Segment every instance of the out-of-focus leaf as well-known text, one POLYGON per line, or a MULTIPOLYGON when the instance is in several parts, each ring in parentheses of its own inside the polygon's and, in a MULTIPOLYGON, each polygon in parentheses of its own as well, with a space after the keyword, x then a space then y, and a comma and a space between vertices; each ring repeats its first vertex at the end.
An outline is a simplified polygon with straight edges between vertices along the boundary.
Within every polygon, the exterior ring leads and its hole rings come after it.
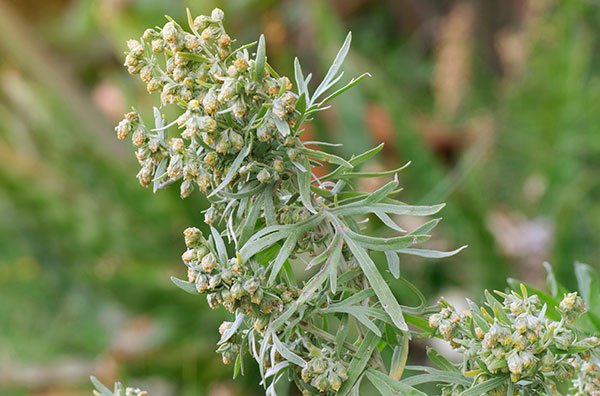
POLYGON ((114 396, 114 393, 111 391, 100 382, 96 377, 92 376, 91 375, 90 379, 94 386, 101 396, 114 396))

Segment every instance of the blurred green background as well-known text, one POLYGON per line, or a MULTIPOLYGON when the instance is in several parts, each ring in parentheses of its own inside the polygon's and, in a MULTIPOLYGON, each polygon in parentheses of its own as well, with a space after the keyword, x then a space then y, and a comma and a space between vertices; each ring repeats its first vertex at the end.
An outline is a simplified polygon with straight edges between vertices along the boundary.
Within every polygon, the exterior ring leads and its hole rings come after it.
MULTIPOLYGON (((212 1, 196 0, 0 0, 0 323, 0 395, 88 395, 90 373, 110 384, 116 377, 151 390, 151 395, 195 395, 228 396, 261 394, 255 371, 232 384, 230 368, 222 365, 214 349, 223 312, 209 310, 204 300, 182 293, 169 282, 169 275, 183 275, 179 257, 184 248, 180 232, 187 226, 201 224, 204 201, 197 195, 181 201, 175 188, 155 195, 136 184, 137 165, 130 146, 115 139, 113 126, 132 105, 147 110, 157 100, 145 94, 145 86, 121 67, 126 39, 140 36, 145 27, 164 24, 164 13, 184 22, 186 6, 195 14, 207 14, 217 5, 225 10, 227 30, 242 43, 254 41, 261 31, 267 36, 269 63, 290 76, 295 55, 319 81, 348 30, 354 31, 354 42, 346 67, 347 77, 368 71, 374 76, 340 99, 308 129, 309 137, 344 143, 339 153, 350 155, 385 141, 384 155, 369 168, 390 168, 412 160, 412 165, 401 176, 403 201, 426 204, 447 202, 443 222, 430 246, 445 249, 465 244, 471 247, 456 257, 441 261, 405 260, 402 271, 434 301, 439 294, 480 297, 483 288, 502 288, 508 275, 541 284, 544 278, 543 260, 551 261, 562 284, 574 286, 572 263, 577 259, 599 268, 600 243, 600 7, 592 0, 339 0, 335 1, 249 0, 212 1)), ((422 359, 418 346, 411 355, 413 360, 422 359)))

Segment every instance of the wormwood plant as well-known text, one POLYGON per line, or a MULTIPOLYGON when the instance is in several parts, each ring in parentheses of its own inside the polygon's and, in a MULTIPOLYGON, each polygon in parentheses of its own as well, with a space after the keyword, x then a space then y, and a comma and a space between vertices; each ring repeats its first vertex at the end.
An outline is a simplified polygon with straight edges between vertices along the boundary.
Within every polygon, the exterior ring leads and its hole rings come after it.
MULTIPOLYGON (((225 364, 233 364, 234 376, 244 372, 244 355, 249 355, 257 362, 267 395, 275 395, 278 381, 292 381, 305 394, 356 394, 364 377, 384 394, 424 394, 411 386, 430 381, 440 369, 399 381, 405 368, 409 340, 423 330, 430 336, 440 335, 466 354, 462 370, 434 355, 445 367, 445 378, 452 384, 443 388, 444 394, 506 394, 506 390, 541 389, 562 376, 543 374, 524 384, 538 359, 545 368, 571 370, 572 366, 546 357, 551 349, 565 347, 570 355, 589 351, 596 340, 577 341, 569 325, 583 306, 577 295, 568 295, 561 323, 545 320, 545 308, 526 294, 501 294, 504 304, 487 295, 495 318, 476 309, 462 314, 443 301, 440 308, 427 306, 421 293, 400 275, 399 254, 442 259, 460 251, 443 252, 414 247, 425 241, 440 219, 429 220, 415 230, 405 230, 397 224, 395 216, 428 216, 437 214, 444 205, 411 206, 393 198, 399 192, 396 174, 402 169, 373 173, 359 171, 359 167, 382 149, 381 145, 347 160, 328 152, 329 143, 300 141, 303 125, 319 112, 328 108, 331 101, 369 75, 364 74, 340 86, 342 64, 351 44, 349 34, 322 81, 312 91, 310 74, 305 76, 297 59, 294 63, 294 81, 277 73, 267 61, 265 39, 239 47, 223 28, 223 12, 216 8, 210 16, 188 17, 189 32, 171 19, 161 28, 147 29, 139 40, 129 40, 125 64, 131 74, 139 75, 150 93, 158 93, 162 105, 154 110, 154 126, 149 126, 135 110, 127 114, 116 129, 119 140, 131 136, 141 168, 137 176, 140 183, 156 191, 179 181, 181 197, 186 198, 197 188, 211 203, 204 213, 210 232, 205 234, 193 226, 183 232, 187 249, 181 257, 187 269, 187 280, 173 278, 173 283, 191 294, 205 294, 210 308, 224 307, 233 317, 221 325, 217 349, 225 364), (372 259, 371 252, 383 252, 394 280, 421 299, 419 307, 401 306, 372 259), (373 193, 356 190, 359 178, 389 176, 391 180, 373 193), (375 216, 388 228, 379 236, 365 234, 365 222, 375 216), (330 172, 318 178, 312 170, 325 165, 330 172), (383 350, 390 349, 391 361, 383 361, 383 350), (510 338, 507 332, 515 331, 523 336, 510 338), (177 114, 167 121, 163 113, 177 114), (498 342, 504 355, 494 349, 498 342)), ((114 395, 143 395, 142 391, 117 385, 114 395)), ((96 382, 100 395, 114 394, 96 382)))

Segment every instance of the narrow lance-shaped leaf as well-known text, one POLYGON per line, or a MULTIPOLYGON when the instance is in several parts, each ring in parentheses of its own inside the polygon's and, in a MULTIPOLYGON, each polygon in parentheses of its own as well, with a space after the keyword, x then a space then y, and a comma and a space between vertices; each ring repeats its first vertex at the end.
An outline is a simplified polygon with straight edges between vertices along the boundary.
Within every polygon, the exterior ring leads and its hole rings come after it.
POLYGON ((430 250, 426 249, 408 248, 398 249, 397 252, 400 253, 422 257, 427 258, 432 258, 436 259, 450 257, 458 253, 468 247, 466 245, 454 250, 446 252, 442 251, 430 250))
POLYGON ((407 334, 399 336, 401 342, 394 349, 394 351, 390 365, 390 378, 397 380, 401 378, 405 368, 408 356, 409 348, 409 343, 410 339, 407 334))
POLYGON ((381 395, 386 396, 398 395, 399 396, 426 396, 426 394, 412 387, 401 382, 395 381, 391 378, 380 372, 372 369, 367 369, 366 375, 370 382, 380 391, 381 395))
POLYGON ((210 230, 213 238, 215 242, 215 244, 220 261, 223 262, 227 261, 227 252, 224 241, 223 240, 220 234, 215 228, 211 226, 210 230))
POLYGON ((90 379, 97 391, 102 396, 112 396, 114 395, 112 391, 111 391, 99 381, 96 377, 92 376, 91 375, 90 379))
POLYGON ((288 361, 300 367, 304 367, 308 364, 302 358, 292 351, 280 341, 276 334, 273 334, 273 341, 278 352, 288 361))
POLYGON ((498 377, 493 377, 486 381, 480 383, 474 386, 460 394, 460 396, 478 396, 486 394, 491 391, 507 383, 511 380, 506 376, 500 376, 498 377))
POLYGON ((312 203, 312 199, 310 190, 311 180, 310 166, 308 158, 303 158, 302 164, 306 170, 306 172, 296 172, 298 183, 300 197, 305 207, 312 213, 317 213, 312 203))
POLYGON ((266 62, 266 47, 265 38, 263 34, 261 34, 258 43, 255 66, 256 76, 257 80, 262 80, 266 62))
MULTIPOLYGON (((357 166, 367 161, 378 153, 383 149, 384 145, 382 142, 381 144, 359 155, 352 157, 348 162, 353 165, 353 167, 357 166)), ((348 170, 348 168, 343 167, 339 167, 334 170, 320 179, 324 180, 328 180, 333 179, 342 174, 348 170)))
POLYGON ((348 168, 354 167, 349 162, 342 158, 333 154, 332 154, 317 150, 313 150, 308 148, 303 148, 302 151, 310 157, 330 163, 336 164, 348 168))
POLYGON ((245 315, 239 312, 236 314, 236 318, 232 325, 229 328, 222 336, 218 343, 218 345, 220 345, 227 342, 237 331, 243 323, 243 321, 245 317, 245 315))
POLYGON ((447 371, 451 371, 459 373, 460 371, 456 366, 445 357, 435 350, 429 347, 428 347, 427 351, 427 355, 431 361, 435 364, 441 369, 447 371))
POLYGON ((362 80, 367 77, 371 77, 371 73, 364 73, 358 77, 354 78, 346 85, 328 96, 323 100, 319 103, 319 106, 322 106, 336 97, 345 92, 356 85, 362 80))
POLYGON ((352 37, 351 32, 349 32, 343 44, 337 54, 332 64, 323 80, 319 86, 315 91, 313 96, 313 100, 317 98, 331 86, 330 83, 335 78, 345 59, 348 53, 350 46, 352 37))
POLYGON ((270 275, 268 279, 268 285, 273 285, 282 267, 285 262, 289 257, 294 250, 296 246, 298 239, 298 233, 293 233, 289 235, 274 261, 272 266, 270 275))
POLYGON ((353 204, 349 204, 332 209, 333 213, 346 216, 373 213, 379 211, 392 214, 401 215, 424 216, 432 215, 438 213, 445 205, 443 204, 428 206, 398 205, 380 203, 364 206, 353 204))
POLYGON ((294 60, 294 73, 296 85, 298 91, 298 95, 305 94, 306 96, 307 92, 304 88, 304 78, 302 70, 301 65, 297 57, 294 60))
POLYGON ((197 295, 199 294, 194 284, 177 278, 175 277, 170 277, 171 281, 178 287, 186 292, 190 294, 197 295))
POLYGON ((341 239, 337 233, 334 239, 335 244, 326 263, 326 267, 329 274, 331 292, 334 294, 337 292, 337 283, 338 265, 342 259, 342 251, 343 243, 341 239))
POLYGON ((261 193, 256 199, 250 206, 250 209, 247 214, 242 227, 239 240, 239 244, 244 244, 252 234, 256 225, 258 219, 265 200, 265 195, 261 193))
POLYGON ((375 349, 380 339, 373 332, 369 332, 361 342, 358 350, 351 361, 348 370, 348 380, 343 384, 338 393, 338 396, 345 396, 349 394, 361 376, 375 349))
POLYGON ((400 261, 397 253, 393 251, 385 251, 385 254, 388 265, 390 272, 394 277, 394 278, 399 279, 400 277, 400 261))
POLYGON ((375 264, 369 256, 365 249, 361 248, 351 237, 344 237, 345 241, 348 246, 357 260, 361 269, 364 273, 377 296, 384 309, 390 316, 394 324, 402 331, 409 331, 403 316, 401 307, 376 267, 375 264))
POLYGON ((247 157, 251 150, 252 144, 250 141, 238 154, 222 181, 207 197, 211 197, 215 195, 229 184, 237 173, 242 164, 244 159, 247 157))

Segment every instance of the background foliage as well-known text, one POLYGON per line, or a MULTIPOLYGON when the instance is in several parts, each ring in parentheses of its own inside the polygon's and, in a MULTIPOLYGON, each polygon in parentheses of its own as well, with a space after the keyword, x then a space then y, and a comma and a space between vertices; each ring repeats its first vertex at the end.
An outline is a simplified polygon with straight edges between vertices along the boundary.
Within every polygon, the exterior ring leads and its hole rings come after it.
MULTIPOLYGON (((573 262, 578 259, 598 268, 600 215, 598 171, 600 167, 600 102, 598 54, 600 10, 594 2, 538 0, 497 2, 455 1, 277 1, 271 0, 217 1, 82 0, 18 1, 1 0, 0 5, 0 231, 0 393, 10 395, 89 395, 88 374, 93 373, 110 383, 116 376, 160 395, 230 395, 260 393, 255 373, 230 383, 230 368, 221 365, 213 350, 223 312, 209 310, 204 303, 173 288, 168 276, 181 275, 179 257, 184 248, 181 229, 200 224, 203 204, 197 194, 184 202, 173 189, 154 196, 135 182, 135 160, 114 136, 113 125, 134 102, 149 110, 152 104, 141 83, 129 78, 121 65, 126 38, 139 36, 147 25, 162 24, 166 13, 183 22, 186 6, 196 15, 220 6, 228 14, 228 30, 243 42, 254 41, 262 31, 268 37, 270 62, 280 71, 291 76, 293 55, 302 59, 304 69, 321 77, 348 30, 353 30, 354 42, 346 67, 348 76, 368 71, 374 76, 336 101, 334 109, 323 114, 309 131, 312 137, 344 143, 339 153, 349 156, 385 140, 385 161, 371 164, 372 169, 395 167, 411 160, 414 164, 400 175, 406 201, 424 204, 445 201, 444 219, 429 247, 443 249, 467 244, 471 247, 454 258, 441 261, 406 260, 402 267, 427 296, 481 296, 482 288, 502 288, 508 274, 543 286, 543 260, 550 260, 561 283, 574 290, 573 262)), ((410 356, 415 363, 426 359, 415 347, 410 356)))

